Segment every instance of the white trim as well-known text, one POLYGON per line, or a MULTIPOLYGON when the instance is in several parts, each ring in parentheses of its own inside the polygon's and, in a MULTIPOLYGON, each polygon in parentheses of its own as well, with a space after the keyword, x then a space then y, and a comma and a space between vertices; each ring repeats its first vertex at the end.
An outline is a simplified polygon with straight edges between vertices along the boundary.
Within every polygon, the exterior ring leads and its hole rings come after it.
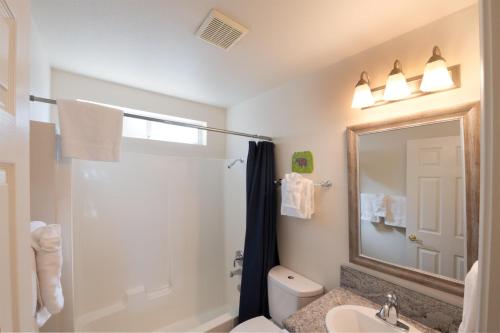
POLYGON ((497 318, 500 311, 500 285, 498 281, 500 277, 500 267, 498 263, 500 259, 500 208, 497 201, 500 196, 500 145, 500 115, 500 67, 497 60, 500 56, 500 23, 498 19, 500 15, 500 2, 496 0, 481 0, 480 7, 481 48, 482 78, 481 97, 482 103, 481 126, 481 198, 480 221, 479 262, 480 295, 479 316, 478 332, 500 332, 500 323, 497 318))
POLYGON ((11 269, 11 243, 10 239, 12 224, 13 221, 11 220, 12 214, 12 185, 9 192, 9 184, 7 180, 8 178, 12 179, 12 175, 8 173, 12 168, 8 169, 0 163, 0 173, 2 173, 4 179, 0 181, 0 267, 2 267, 3 274, 0 274, 0 295, 3 295, 0 299, 0 328, 5 331, 10 331, 14 329, 14 317, 13 300, 14 296, 12 290, 12 285, 13 273, 11 269))

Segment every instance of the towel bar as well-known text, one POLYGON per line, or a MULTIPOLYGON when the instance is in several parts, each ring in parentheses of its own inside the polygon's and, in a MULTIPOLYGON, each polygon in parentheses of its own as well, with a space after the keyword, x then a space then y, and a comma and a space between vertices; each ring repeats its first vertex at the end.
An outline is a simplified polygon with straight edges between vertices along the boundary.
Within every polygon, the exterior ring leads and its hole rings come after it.
MULTIPOLYGON (((333 186, 333 184, 330 180, 326 180, 318 183, 314 183, 314 186, 319 186, 325 188, 329 188, 333 186)), ((280 186, 282 181, 282 179, 277 179, 279 180, 275 180, 274 183, 275 184, 278 186, 280 186)))

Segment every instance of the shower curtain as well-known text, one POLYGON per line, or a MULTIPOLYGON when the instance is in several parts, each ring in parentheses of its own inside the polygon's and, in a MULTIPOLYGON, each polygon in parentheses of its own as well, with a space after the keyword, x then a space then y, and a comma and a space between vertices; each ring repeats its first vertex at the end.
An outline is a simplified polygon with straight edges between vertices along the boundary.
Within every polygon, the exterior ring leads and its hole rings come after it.
POLYGON ((279 260, 277 243, 276 218, 275 170, 274 149, 274 144, 270 142, 249 142, 246 176, 246 227, 243 268, 241 286, 239 313, 239 321, 242 322, 251 318, 263 315, 269 318, 269 313, 267 283, 267 275, 270 269, 279 264, 279 260))

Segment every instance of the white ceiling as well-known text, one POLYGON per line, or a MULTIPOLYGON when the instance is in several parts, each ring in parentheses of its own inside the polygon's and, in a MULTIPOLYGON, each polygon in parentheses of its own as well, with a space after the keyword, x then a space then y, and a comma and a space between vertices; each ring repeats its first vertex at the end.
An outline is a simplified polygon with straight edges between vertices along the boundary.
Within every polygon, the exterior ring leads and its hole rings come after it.
POLYGON ((53 67, 152 91, 221 106, 229 106, 259 94, 297 76, 323 67, 433 21, 473 4, 475 0, 210 0, 32 0, 34 21, 53 67), (194 34, 212 7, 217 9, 249 28, 250 32, 228 52, 198 40, 194 34))

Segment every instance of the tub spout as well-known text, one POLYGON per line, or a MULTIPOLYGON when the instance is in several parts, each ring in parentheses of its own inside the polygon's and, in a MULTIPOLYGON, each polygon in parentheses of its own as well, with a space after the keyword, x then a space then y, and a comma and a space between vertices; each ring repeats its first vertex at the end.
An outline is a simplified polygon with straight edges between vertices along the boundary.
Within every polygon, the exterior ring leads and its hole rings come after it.
POLYGON ((237 275, 241 275, 242 273, 242 269, 240 268, 235 270, 230 271, 229 275, 230 277, 231 278, 237 275))

